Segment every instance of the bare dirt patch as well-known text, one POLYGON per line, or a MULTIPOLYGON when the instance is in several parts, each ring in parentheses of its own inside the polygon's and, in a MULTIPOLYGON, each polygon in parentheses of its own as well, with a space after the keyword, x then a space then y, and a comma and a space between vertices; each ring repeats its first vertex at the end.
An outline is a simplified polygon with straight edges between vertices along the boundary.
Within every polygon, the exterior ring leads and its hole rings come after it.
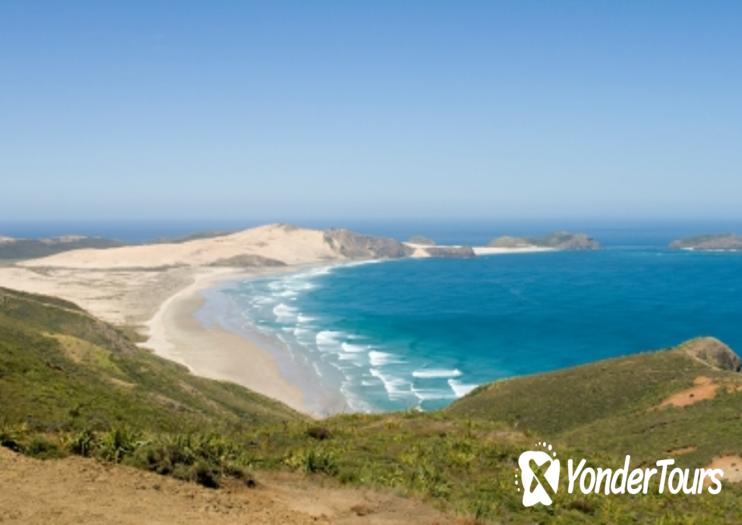
POLYGON ((89 525, 104 523, 132 525, 149 524, 286 524, 358 524, 363 523, 394 524, 422 523, 433 524, 456 523, 456 519, 445 515, 419 501, 373 491, 325 486, 319 481, 292 475, 265 474, 257 476, 258 488, 251 489, 236 481, 223 489, 214 490, 121 465, 112 465, 78 457, 41 461, 16 454, 0 447, 0 523, 6 524, 89 525))
POLYGON ((699 376, 694 379, 694 386, 690 388, 680 391, 668 397, 660 403, 659 408, 670 406, 679 407, 683 407, 691 405, 701 401, 713 399, 716 395, 719 385, 714 382, 711 378, 704 376, 699 376))
POLYGON ((723 481, 737 483, 742 482, 742 456, 738 455, 727 455, 714 458, 711 463, 707 468, 721 468, 724 472, 723 481))

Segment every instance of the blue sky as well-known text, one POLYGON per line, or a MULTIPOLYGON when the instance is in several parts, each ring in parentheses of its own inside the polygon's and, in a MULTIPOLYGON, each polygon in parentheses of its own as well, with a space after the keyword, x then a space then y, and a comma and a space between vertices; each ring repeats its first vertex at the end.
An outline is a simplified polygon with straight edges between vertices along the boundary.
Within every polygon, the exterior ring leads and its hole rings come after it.
POLYGON ((742 4, 735 2, 570 2, 562 1, 464 2, 35 2, 6 0, 0 3, 0 210, 1 220, 184 219, 300 220, 323 218, 538 218, 558 217, 742 218, 742 4))

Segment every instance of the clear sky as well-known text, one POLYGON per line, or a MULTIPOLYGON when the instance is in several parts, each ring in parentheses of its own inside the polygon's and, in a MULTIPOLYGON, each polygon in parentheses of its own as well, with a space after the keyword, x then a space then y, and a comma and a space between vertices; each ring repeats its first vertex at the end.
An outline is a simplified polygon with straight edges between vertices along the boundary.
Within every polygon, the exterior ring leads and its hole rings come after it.
POLYGON ((154 2, 56 2, 0 1, 0 219, 265 219, 413 217, 674 217, 741 218, 742 207, 742 3, 706 1, 381 2, 154 2))

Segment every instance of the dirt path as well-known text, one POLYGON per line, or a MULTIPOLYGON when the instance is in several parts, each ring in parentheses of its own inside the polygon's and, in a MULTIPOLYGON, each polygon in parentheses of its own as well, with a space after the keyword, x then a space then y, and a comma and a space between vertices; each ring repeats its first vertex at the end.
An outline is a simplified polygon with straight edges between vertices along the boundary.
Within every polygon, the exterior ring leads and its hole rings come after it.
POLYGON ((318 482, 291 475, 274 474, 258 476, 259 488, 249 489, 236 482, 224 489, 213 490, 124 466, 103 464, 94 460, 74 457, 57 460, 40 461, 0 448, 0 524, 7 524, 143 524, 290 524, 354 524, 359 523, 390 524, 443 524, 457 521, 417 501, 370 491, 323 486, 318 482))

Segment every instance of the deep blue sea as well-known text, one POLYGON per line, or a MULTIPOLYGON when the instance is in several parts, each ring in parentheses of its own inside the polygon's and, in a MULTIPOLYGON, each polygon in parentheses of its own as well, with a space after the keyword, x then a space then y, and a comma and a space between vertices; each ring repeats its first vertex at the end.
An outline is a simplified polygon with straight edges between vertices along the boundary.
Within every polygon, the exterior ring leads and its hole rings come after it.
POLYGON ((274 337, 290 357, 311 367, 317 382, 342 391, 353 410, 429 409, 444 406, 480 384, 493 380, 561 368, 615 356, 671 346, 700 335, 714 335, 738 350, 742 349, 742 253, 699 253, 669 250, 660 246, 617 245, 595 252, 554 252, 457 259, 407 260, 321 268, 280 277, 235 283, 221 290, 246 324, 274 337))

